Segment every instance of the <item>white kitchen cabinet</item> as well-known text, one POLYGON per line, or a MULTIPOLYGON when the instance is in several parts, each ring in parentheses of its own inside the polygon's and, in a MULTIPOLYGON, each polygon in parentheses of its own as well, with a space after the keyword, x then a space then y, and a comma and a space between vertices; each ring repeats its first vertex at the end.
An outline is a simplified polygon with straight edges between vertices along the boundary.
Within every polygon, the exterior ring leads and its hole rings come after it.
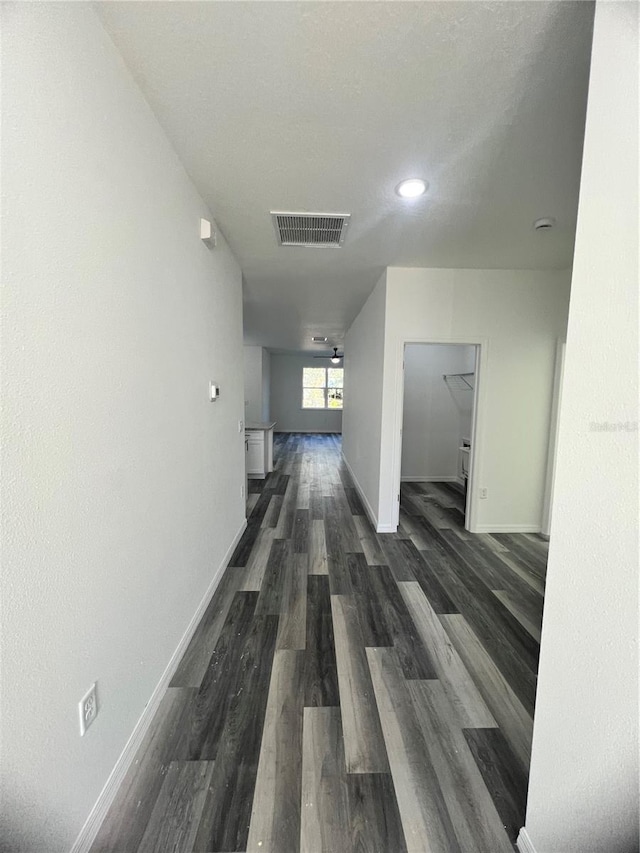
POLYGON ((245 432, 246 444, 246 472, 248 477, 262 479, 273 470, 273 433, 275 423, 247 423, 245 432))
POLYGON ((258 430, 246 431, 247 447, 246 464, 248 477, 266 477, 265 466, 264 439, 264 431, 258 430))

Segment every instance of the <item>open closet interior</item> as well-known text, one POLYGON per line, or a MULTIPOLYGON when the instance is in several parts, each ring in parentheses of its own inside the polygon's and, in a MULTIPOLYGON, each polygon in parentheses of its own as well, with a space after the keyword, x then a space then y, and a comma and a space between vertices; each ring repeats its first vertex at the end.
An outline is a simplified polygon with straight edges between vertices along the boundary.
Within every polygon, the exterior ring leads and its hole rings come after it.
POLYGON ((476 347, 472 345, 415 343, 405 345, 405 354, 401 478, 403 482, 430 484, 447 484, 447 492, 453 499, 464 520, 467 488, 469 478, 475 389, 476 385, 476 347))

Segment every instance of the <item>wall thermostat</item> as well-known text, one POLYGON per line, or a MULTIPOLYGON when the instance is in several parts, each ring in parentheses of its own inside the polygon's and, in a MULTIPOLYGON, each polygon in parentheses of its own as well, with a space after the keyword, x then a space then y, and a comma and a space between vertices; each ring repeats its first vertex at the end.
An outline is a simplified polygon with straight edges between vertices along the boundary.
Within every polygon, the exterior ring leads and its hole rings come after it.
POLYGON ((200 239, 211 248, 215 248, 217 240, 215 228, 210 221, 202 218, 200 220, 200 239))

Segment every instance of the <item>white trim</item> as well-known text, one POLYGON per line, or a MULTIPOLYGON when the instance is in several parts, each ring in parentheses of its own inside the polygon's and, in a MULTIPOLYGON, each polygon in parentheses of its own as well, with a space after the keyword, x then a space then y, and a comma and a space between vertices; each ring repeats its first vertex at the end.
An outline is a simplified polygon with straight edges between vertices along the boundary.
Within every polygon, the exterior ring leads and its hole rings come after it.
POLYGON ((247 526, 247 520, 245 519, 224 556, 191 620, 170 659, 163 673, 114 767, 76 840, 71 849, 71 853, 88 853, 97 835, 103 821, 132 762, 153 719, 168 686, 220 581, 229 561, 247 526))
MULTIPOLYGON (((393 530, 379 529, 378 520, 369 502, 352 469, 343 452, 341 454, 343 460, 352 480, 362 502, 368 517, 377 532, 395 532, 395 527, 393 530)), ((382 525, 386 528, 389 525, 382 525)))
POLYGON ((566 341, 559 338, 556 344, 556 353, 552 404, 550 418, 547 465, 546 472, 543 511, 541 528, 545 535, 549 536, 551 524, 553 493, 555 480, 556 458, 557 445, 559 432, 559 412, 560 412, 566 341))
MULTIPOLYGON (((341 431, 326 429, 280 429, 278 430, 274 429, 274 434, 282 433, 283 434, 293 434, 297 433, 304 434, 319 434, 342 435, 341 431)), ((326 412, 327 410, 315 410, 318 411, 322 411, 326 412)), ((342 411, 340 410, 328 410, 330 411, 342 411)), ((304 410, 308 412, 312 410, 304 410)))
POLYGON ((456 475, 444 476, 429 476, 417 475, 417 476, 401 475, 401 482, 447 482, 456 483, 460 485, 464 485, 464 480, 456 475))
POLYGON ((376 527, 376 533, 397 533, 397 525, 391 524, 377 524, 376 527))
POLYGON ((540 533, 540 524, 493 524, 489 523, 476 526, 473 532, 480 533, 540 533))
MULTIPOLYGON (((329 397, 328 393, 330 389, 328 382, 328 369, 339 369, 343 371, 343 383, 342 388, 337 390, 344 390, 344 365, 338 366, 334 364, 332 368, 322 365, 303 365, 302 370, 302 398, 300 410, 305 412, 310 411, 320 412, 343 411, 343 406, 338 408, 328 406, 329 397), (304 369, 315 369, 320 367, 325 369, 325 383, 322 389, 324 392, 324 407, 318 407, 313 406, 307 407, 304 406, 304 389, 317 390, 317 386, 304 386, 304 369)), ((314 356, 314 358, 331 358, 331 356, 314 356)))
POLYGON ((522 853, 537 853, 537 852, 524 826, 520 830, 516 843, 518 850, 522 853))

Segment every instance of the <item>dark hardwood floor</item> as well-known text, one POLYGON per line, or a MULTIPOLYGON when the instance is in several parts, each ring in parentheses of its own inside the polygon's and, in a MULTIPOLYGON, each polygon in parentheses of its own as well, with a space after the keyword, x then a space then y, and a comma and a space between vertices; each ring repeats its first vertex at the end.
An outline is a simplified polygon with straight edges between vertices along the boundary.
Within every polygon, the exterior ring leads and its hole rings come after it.
POLYGON ((165 853, 230 853, 237 850, 258 853, 510 853, 524 819, 547 549, 545 541, 534 535, 472 535, 464 530, 460 489, 447 483, 403 483, 399 533, 375 534, 341 459, 339 435, 276 435, 274 472, 264 481, 250 481, 248 527, 168 689, 154 721, 92 847, 93 853, 165 853))

